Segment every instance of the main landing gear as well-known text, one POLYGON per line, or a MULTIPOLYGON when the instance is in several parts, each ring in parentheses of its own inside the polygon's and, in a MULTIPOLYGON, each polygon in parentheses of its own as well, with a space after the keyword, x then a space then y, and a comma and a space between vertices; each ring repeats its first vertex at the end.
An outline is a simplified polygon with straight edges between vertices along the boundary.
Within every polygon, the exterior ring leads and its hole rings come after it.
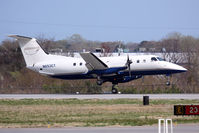
MULTIPOLYGON (((117 84, 119 83, 112 83, 112 94, 118 94, 117 84)), ((104 82, 105 82, 107 81, 100 78, 102 77, 98 76, 97 79, 96 83, 98 83, 96 84, 101 86, 104 82)))
POLYGON ((103 83, 103 81, 100 77, 99 75, 97 78, 97 85, 100 85, 100 87, 103 83))
POLYGON ((103 81, 101 80, 97 80, 97 85, 100 85, 100 87, 103 83, 103 81))
POLYGON ((116 87, 117 84, 113 84, 112 87, 112 94, 117 94, 118 93, 118 89, 116 87))

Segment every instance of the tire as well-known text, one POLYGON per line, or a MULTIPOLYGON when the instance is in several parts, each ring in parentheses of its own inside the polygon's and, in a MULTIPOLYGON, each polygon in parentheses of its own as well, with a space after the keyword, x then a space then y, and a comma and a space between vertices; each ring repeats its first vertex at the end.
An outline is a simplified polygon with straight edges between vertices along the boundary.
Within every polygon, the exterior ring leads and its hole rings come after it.
POLYGON ((97 85, 100 85, 100 87, 103 83, 103 81, 101 80, 97 80, 97 85))
POLYGON ((112 94, 118 94, 118 90, 115 88, 112 89, 112 94))
POLYGON ((170 86, 170 81, 167 81, 166 84, 168 86, 170 86))

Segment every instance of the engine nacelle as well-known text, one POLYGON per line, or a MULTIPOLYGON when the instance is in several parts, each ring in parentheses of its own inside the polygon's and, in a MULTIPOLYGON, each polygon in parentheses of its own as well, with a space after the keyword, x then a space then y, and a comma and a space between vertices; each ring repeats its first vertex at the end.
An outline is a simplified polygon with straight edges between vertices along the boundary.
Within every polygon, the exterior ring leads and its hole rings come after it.
POLYGON ((126 76, 122 78, 124 79, 119 82, 120 83, 122 83, 129 82, 129 81, 138 79, 142 77, 142 75, 132 75, 134 76, 129 77, 131 76, 126 76))
POLYGON ((122 83, 129 82, 129 81, 138 79, 142 77, 142 75, 133 75, 131 76, 126 76, 119 78, 113 80, 112 83, 122 83))

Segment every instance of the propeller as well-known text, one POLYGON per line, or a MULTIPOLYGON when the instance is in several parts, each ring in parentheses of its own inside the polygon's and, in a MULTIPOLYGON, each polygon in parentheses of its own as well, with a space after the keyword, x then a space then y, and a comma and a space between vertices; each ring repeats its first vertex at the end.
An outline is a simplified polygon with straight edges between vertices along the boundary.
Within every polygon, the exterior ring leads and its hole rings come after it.
POLYGON ((130 78, 131 76, 130 64, 132 63, 132 60, 129 59, 129 55, 127 55, 127 60, 126 65, 128 69, 129 73, 130 78))

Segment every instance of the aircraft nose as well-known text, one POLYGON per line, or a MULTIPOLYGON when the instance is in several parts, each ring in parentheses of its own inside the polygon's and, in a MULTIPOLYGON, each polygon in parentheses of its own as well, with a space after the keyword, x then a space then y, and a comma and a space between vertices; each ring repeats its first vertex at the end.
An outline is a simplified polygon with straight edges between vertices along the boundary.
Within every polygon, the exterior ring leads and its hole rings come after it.
POLYGON ((168 63, 164 63, 164 65, 163 65, 165 69, 166 69, 172 72, 173 73, 177 73, 186 72, 187 70, 187 69, 179 65, 173 63, 167 62, 168 63))
POLYGON ((187 70, 187 69, 181 66, 176 64, 172 64, 170 69, 174 70, 175 71, 180 73, 181 72, 186 72, 187 70))
POLYGON ((178 66, 177 70, 181 72, 186 72, 187 70, 187 69, 181 66, 178 66))

